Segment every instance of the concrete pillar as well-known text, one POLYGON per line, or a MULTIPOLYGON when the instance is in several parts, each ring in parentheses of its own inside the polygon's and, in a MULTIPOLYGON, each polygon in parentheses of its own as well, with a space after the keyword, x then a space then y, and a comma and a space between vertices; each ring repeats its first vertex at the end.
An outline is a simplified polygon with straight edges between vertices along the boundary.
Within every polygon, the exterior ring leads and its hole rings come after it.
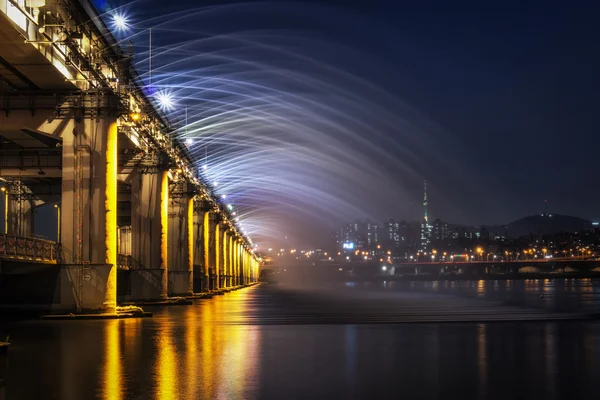
MULTIPOLYGON (((221 249, 222 233, 220 225, 217 221, 215 224, 214 237, 214 256, 215 264, 214 262, 215 278, 215 289, 219 289, 222 288, 222 281, 221 283, 222 275, 221 271, 222 265, 222 253, 221 249)), ((213 214, 216 219, 219 215, 213 214)))
POLYGON ((132 235, 132 259, 135 266, 131 273, 131 300, 156 300, 168 298, 168 211, 169 207, 168 174, 166 170, 157 170, 156 173, 137 174, 132 179, 132 203, 131 207, 132 235))
POLYGON ((222 227, 222 262, 223 260, 222 267, 222 286, 226 288, 229 286, 229 277, 228 242, 228 232, 226 227, 222 227))
POLYGON ((34 209, 35 207, 18 183, 11 186, 9 190, 8 203, 8 233, 12 235, 32 237, 34 236, 34 209))
POLYGON ((247 284, 251 282, 251 271, 250 258, 248 253, 246 249, 245 248, 244 253, 246 264, 246 282, 247 284))
POLYGON ((242 245, 239 241, 238 244, 237 252, 238 256, 238 265, 239 281, 240 285, 244 285, 243 256, 243 249, 242 245))
POLYGON ((246 252, 244 246, 242 245, 241 251, 242 271, 242 284, 247 284, 247 265, 246 252))
POLYGON ((192 257, 193 261, 193 292, 202 292, 207 291, 207 283, 208 273, 205 267, 205 258, 206 258, 204 242, 205 238, 204 229, 205 226, 204 221, 208 214, 209 213, 203 210, 199 202, 194 205, 193 220, 193 253, 192 257))
POLYGON ((203 291, 209 291, 213 289, 212 280, 212 273, 211 269, 213 264, 211 264, 211 229, 211 219, 209 211, 205 211, 203 215, 203 268, 204 272, 203 291))
POLYGON ((193 196, 186 194, 176 198, 172 198, 169 202, 169 216, 168 239, 169 246, 168 255, 168 268, 169 290, 169 295, 188 295, 193 294, 193 247, 194 243, 193 238, 193 196))
POLYGON ((213 212, 208 213, 206 243, 208 249, 207 254, 207 263, 209 274, 209 290, 214 290, 218 289, 218 241, 219 231, 218 224, 216 221, 217 215, 213 212))
POLYGON ((239 239, 238 240, 237 250, 238 274, 238 280, 240 285, 243 285, 243 248, 241 243, 239 239))
POLYGON ((235 285, 239 286, 241 284, 240 279, 240 272, 239 251, 239 240, 236 238, 234 241, 233 251, 234 261, 234 279, 235 285))
POLYGON ((61 238, 63 258, 63 267, 60 280, 60 302, 54 307, 63 310, 101 310, 114 313, 116 307, 117 229, 117 127, 116 118, 106 115, 93 118, 82 118, 71 123, 72 131, 64 131, 62 147, 62 163, 61 238))
POLYGON ((234 250, 233 248, 234 238, 232 234, 230 234, 228 238, 228 254, 229 276, 229 286, 235 286, 235 279, 234 260, 233 258, 234 250))

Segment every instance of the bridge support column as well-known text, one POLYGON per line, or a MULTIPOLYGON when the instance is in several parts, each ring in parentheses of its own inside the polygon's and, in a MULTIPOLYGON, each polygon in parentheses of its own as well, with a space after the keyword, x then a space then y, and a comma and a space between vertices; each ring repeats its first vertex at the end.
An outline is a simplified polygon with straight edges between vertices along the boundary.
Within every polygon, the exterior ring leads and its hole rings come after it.
POLYGON ((168 298, 168 212, 169 204, 168 181, 168 174, 166 170, 159 169, 156 173, 137 174, 132 180, 132 204, 131 208, 132 234, 132 258, 135 266, 131 272, 131 300, 156 300, 168 298))
POLYGON ((241 252, 242 258, 241 256, 242 264, 242 282, 244 285, 248 283, 248 270, 247 255, 245 247, 242 244, 241 252))
POLYGON ((214 240, 214 258, 215 262, 214 266, 215 274, 215 289, 221 289, 222 287, 222 230, 219 222, 218 221, 219 217, 217 214, 213 214, 215 219, 214 240))
POLYGON ((229 267, 229 286, 235 286, 235 279, 234 254, 234 247, 233 249, 234 239, 232 232, 228 237, 228 259, 229 259, 228 263, 229 267))
POLYGON ((229 255, 228 248, 228 232, 227 228, 222 226, 221 228, 222 234, 222 287, 226 288, 229 287, 229 262, 228 253, 229 255))
POLYGON ((204 222, 209 213, 203 210, 197 202, 194 206, 193 223, 193 292, 203 292, 208 291, 207 283, 208 281, 208 272, 205 267, 207 258, 206 255, 207 247, 205 247, 205 226, 209 226, 204 222))
MULTIPOLYGON (((95 118, 87 117, 72 121, 72 131, 66 130, 63 135, 62 156, 62 184, 61 241, 63 257, 63 264, 60 276, 60 303, 54 309, 83 311, 88 310, 100 310, 113 313, 116 307, 117 293, 117 130, 116 117, 101 114, 95 118)), ((97 102, 104 101, 101 96, 97 102)))
POLYGON ((204 277, 204 291, 211 291, 214 287, 213 277, 213 273, 214 263, 212 257, 213 257, 211 248, 212 246, 214 232, 212 228, 213 226, 211 222, 211 214, 209 211, 205 211, 203 218, 203 237, 204 277))
POLYGON ((218 229, 217 216, 214 212, 209 212, 207 215, 207 227, 205 231, 207 234, 205 244, 207 249, 206 254, 207 258, 206 263, 206 267, 208 271, 209 290, 214 290, 218 289, 218 239, 219 233, 218 229))
POLYGON ((8 234, 31 237, 34 237, 34 205, 28 197, 28 196, 24 194, 19 185, 12 185, 9 195, 8 210, 8 234))
POLYGON ((241 283, 240 259, 240 246, 239 239, 236 239, 234 243, 234 253, 235 275, 235 284, 239 286, 241 283))
POLYGON ((187 194, 180 197, 171 199, 169 207, 169 224, 168 233, 169 249, 168 253, 169 259, 168 267, 169 289, 169 295, 189 295, 193 294, 193 259, 194 255, 193 204, 193 197, 187 194))

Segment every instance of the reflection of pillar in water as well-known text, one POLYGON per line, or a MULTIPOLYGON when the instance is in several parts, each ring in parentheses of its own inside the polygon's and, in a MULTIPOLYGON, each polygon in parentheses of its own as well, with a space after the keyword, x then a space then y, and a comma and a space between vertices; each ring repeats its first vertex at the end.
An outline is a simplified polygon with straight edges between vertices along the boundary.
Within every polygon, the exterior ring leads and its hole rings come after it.
POLYGON ((120 320, 108 320, 105 326, 105 341, 104 345, 105 351, 105 359, 103 371, 103 382, 100 384, 103 389, 103 399, 110 400, 117 400, 122 398, 123 391, 121 378, 122 372, 120 342, 120 320))
POLYGON ((173 340, 173 333, 168 320, 162 320, 164 325, 159 328, 158 340, 156 348, 157 354, 155 369, 156 382, 157 386, 156 390, 158 399, 177 399, 177 355, 173 340))
POLYGON ((185 345, 183 349, 185 356, 186 368, 182 371, 184 374, 181 379, 185 386, 185 394, 184 398, 189 399, 197 399, 202 398, 197 386, 200 382, 198 378, 198 355, 201 350, 199 346, 198 340, 199 320, 197 307, 187 307, 185 314, 185 345))
POLYGON ((200 337, 202 351, 201 355, 199 379, 202 383, 204 396, 198 398, 212 399, 216 398, 214 391, 214 381, 218 378, 214 372, 215 364, 219 358, 218 348, 215 342, 215 336, 219 334, 214 328, 214 308, 215 304, 212 300, 211 302, 202 302, 200 314, 201 338, 200 337))

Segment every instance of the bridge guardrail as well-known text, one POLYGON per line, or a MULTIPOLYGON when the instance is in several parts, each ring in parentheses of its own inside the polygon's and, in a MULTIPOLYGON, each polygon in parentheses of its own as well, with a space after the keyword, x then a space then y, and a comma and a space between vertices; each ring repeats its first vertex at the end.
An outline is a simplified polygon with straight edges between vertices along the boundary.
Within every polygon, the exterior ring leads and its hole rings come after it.
POLYGON ((21 260, 39 261, 46 262, 56 263, 60 262, 60 245, 55 242, 36 238, 5 234, 0 234, 0 258, 5 258, 21 260))

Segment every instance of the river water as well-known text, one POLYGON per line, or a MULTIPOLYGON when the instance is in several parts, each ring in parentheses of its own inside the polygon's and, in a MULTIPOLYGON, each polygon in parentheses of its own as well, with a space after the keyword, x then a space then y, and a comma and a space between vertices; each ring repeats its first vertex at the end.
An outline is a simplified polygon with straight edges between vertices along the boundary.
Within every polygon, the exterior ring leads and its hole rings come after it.
POLYGON ((262 285, 195 302, 192 306, 153 308, 154 318, 94 321, 25 321, 0 323, 0 334, 10 334, 12 344, 8 355, 1 356, 0 399, 363 399, 513 399, 593 399, 600 391, 600 323, 595 320, 571 320, 585 312, 597 310, 599 284, 593 281, 474 282, 353 285, 325 290, 262 285))

